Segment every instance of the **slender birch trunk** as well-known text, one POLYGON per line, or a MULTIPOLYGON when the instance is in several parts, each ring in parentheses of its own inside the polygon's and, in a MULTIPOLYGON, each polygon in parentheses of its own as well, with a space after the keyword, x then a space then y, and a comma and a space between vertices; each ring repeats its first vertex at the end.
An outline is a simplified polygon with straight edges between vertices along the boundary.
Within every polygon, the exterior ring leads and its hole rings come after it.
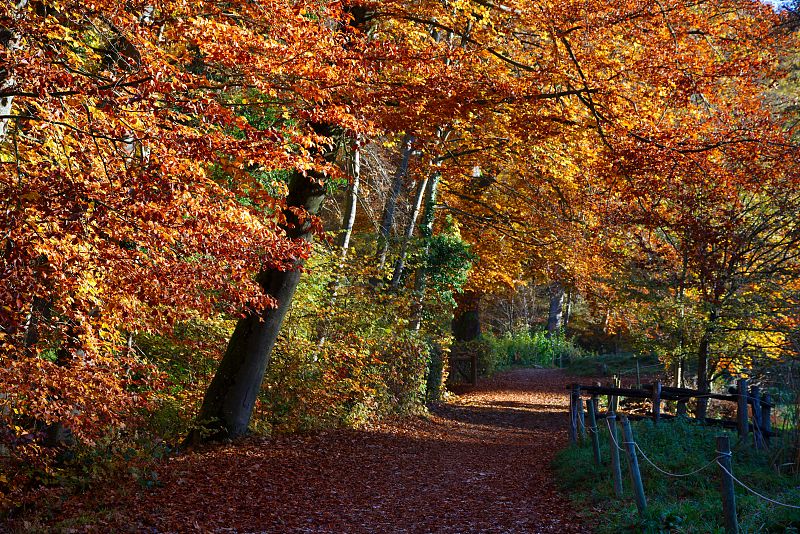
POLYGON ((563 325, 563 308, 565 291, 562 285, 555 281, 550 287, 550 303, 547 328, 548 337, 551 337, 559 332, 563 325))
POLYGON ((401 160, 395 173, 390 191, 386 201, 383 217, 378 238, 378 249, 377 253, 379 270, 383 270, 388 254, 390 233, 394 223, 397 199, 401 191, 404 180, 408 172, 408 167, 414 139, 413 136, 407 135, 403 138, 401 153, 401 160))
POLYGON ((359 195, 361 168, 361 150, 357 143, 351 155, 350 167, 351 181, 348 188, 347 200, 343 216, 342 229, 339 242, 340 250, 340 268, 347 255, 349 248, 357 213, 358 193, 359 195))
POLYGON ((419 184, 414 203, 412 212, 405 231, 399 258, 396 261, 391 284, 393 289, 397 289, 401 282, 409 245, 414 231, 422 204, 429 179, 426 176, 419 184))
POLYGON ((433 228, 435 217, 436 198, 440 176, 438 173, 434 173, 428 181, 424 203, 425 207, 422 224, 420 228, 421 235, 425 241, 423 253, 423 264, 417 269, 415 279, 415 303, 412 312, 411 329, 415 332, 420 331, 424 304, 424 296, 426 283, 427 271, 426 263, 430 248, 430 239, 433 234, 433 228))

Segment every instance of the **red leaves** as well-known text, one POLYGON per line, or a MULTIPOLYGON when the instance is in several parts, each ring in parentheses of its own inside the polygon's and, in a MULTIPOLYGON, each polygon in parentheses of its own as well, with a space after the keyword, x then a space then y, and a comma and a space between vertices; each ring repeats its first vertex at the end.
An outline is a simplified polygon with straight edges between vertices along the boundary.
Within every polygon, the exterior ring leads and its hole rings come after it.
MULTIPOLYGON (((4 3, 0 13, 22 43, 15 49, 0 48, 19 91, 11 111, 21 118, 13 123, 10 136, 0 141, 0 181, 2 243, 0 356, 3 360, 0 382, 16 412, 0 414, 3 424, 25 419, 27 425, 59 421, 71 428, 80 439, 91 440, 124 420, 147 400, 131 386, 132 370, 139 364, 136 352, 124 349, 124 338, 130 331, 169 331, 180 320, 274 306, 253 278, 265 264, 292 268, 310 253, 307 242, 287 239, 279 228, 275 213, 287 191, 280 177, 262 184, 257 177, 279 170, 313 167, 307 151, 295 149, 318 142, 296 118, 307 109, 303 97, 289 88, 302 78, 332 79, 338 47, 333 33, 314 17, 295 19, 295 4, 279 2, 266 11, 247 2, 232 2, 222 12, 214 3, 161 2, 152 16, 159 27, 142 24, 133 4, 100 1, 89 5, 71 1, 48 17, 25 3, 20 14, 4 3), (277 116, 271 127, 249 122, 240 112, 263 113, 277 116), (252 105, 232 106, 236 95, 247 96, 251 87, 258 97, 252 105), (58 351, 72 355, 63 365, 50 361, 58 351)), ((331 100, 326 89, 300 83, 316 102, 331 100)), ((157 385, 151 372, 140 375, 157 385)))

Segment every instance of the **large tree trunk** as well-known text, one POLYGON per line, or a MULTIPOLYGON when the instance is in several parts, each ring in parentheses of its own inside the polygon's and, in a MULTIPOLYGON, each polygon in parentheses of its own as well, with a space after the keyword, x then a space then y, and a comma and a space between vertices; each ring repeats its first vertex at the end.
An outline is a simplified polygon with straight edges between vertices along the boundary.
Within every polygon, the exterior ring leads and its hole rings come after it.
POLYGON ((562 285, 557 282, 553 282, 550 287, 550 303, 547 328, 548 337, 551 337, 559 332, 563 326, 563 308, 565 291, 562 285))
POLYGON ((476 339, 481 335, 480 314, 480 294, 472 290, 467 290, 462 293, 455 295, 456 306, 452 323, 452 332, 456 342, 468 342, 476 339))
MULTIPOLYGON (((186 442, 192 444, 208 440, 218 440, 237 437, 246 434, 257 396, 284 318, 289 308, 299 280, 302 262, 297 261, 292 270, 283 271, 273 268, 266 269, 258 274, 257 280, 263 290, 277 300, 277 307, 249 313, 238 321, 220 365, 206 392, 197 421, 198 428, 192 431, 186 442)), ((296 171, 290 180, 287 207, 284 212, 287 222, 284 229, 289 238, 311 240, 313 236, 311 221, 300 221, 291 208, 302 208, 311 215, 317 214, 324 200, 325 190, 321 176, 313 172, 301 173, 296 171)), ((314 130, 320 135, 330 136, 330 127, 318 124, 314 130)), ((330 158, 333 150, 326 155, 330 158)))
POLYGON ((396 207, 397 199, 401 191, 405 176, 407 175, 409 162, 412 151, 413 136, 407 135, 403 138, 401 153, 401 161, 395 173, 391 189, 386 201, 380 231, 378 238, 378 255, 379 270, 382 270, 385 265, 388 253, 390 233, 394 223, 394 216, 396 207))
MULTIPOLYGON (((710 313, 707 325, 699 344, 697 356, 697 390, 702 394, 706 394, 710 392, 710 376, 708 363, 709 357, 711 339, 715 328, 715 324, 718 317, 716 309, 712 309, 710 313)), ((706 416, 708 404, 708 397, 698 397, 695 413, 695 417, 699 420, 704 420, 706 416)))

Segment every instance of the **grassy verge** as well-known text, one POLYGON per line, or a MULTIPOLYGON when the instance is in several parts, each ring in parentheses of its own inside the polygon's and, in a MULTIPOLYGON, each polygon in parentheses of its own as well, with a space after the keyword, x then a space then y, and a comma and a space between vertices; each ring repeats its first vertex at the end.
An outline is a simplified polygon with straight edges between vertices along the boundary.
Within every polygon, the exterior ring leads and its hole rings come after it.
POLYGON ((570 359, 566 370, 571 374, 578 376, 620 375, 628 379, 635 379, 637 370, 637 359, 641 375, 650 375, 663 372, 664 368, 656 356, 643 356, 627 353, 592 355, 570 359))
MULTIPOLYGON (((723 533, 721 497, 719 491, 719 467, 714 463, 699 473, 686 477, 670 477, 659 472, 639 456, 641 471, 648 503, 647 512, 640 518, 633 501, 629 476, 624 454, 622 458, 623 467, 624 497, 621 501, 614 496, 610 465, 609 434, 605 422, 601 420, 600 437, 603 466, 595 466, 591 446, 587 444, 569 447, 558 454, 554 466, 563 489, 575 499, 577 508, 585 510, 597 533, 641 532, 648 533, 723 533)), ((724 431, 714 428, 706 427, 681 418, 655 425, 650 421, 634 422, 634 439, 656 465, 670 473, 687 473, 707 465, 715 457, 715 437, 724 431)), ((778 475, 770 464, 769 453, 754 451, 749 443, 737 445, 733 451, 733 472, 736 477, 767 497, 786 503, 800 505, 800 479, 792 475, 778 475)), ((779 507, 749 493, 737 485, 736 500, 740 531, 744 533, 767 532, 800 532, 800 510, 779 507)), ((736 443, 737 437, 731 434, 731 443, 736 443)))

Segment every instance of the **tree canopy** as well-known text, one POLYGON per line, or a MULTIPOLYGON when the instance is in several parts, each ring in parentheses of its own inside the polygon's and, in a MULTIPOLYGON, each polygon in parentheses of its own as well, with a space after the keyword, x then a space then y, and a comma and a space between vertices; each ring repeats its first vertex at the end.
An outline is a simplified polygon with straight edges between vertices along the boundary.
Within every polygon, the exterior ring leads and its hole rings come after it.
POLYGON ((216 418, 215 436, 247 429, 254 406, 278 400, 259 390, 263 374, 279 370, 295 398, 327 399, 351 416, 380 390, 393 399, 421 401, 449 351, 453 295, 469 290, 474 308, 482 296, 513 291, 524 279, 555 285, 581 296, 607 332, 620 332, 671 362, 697 360, 698 386, 707 388, 712 377, 797 353, 799 183, 794 110, 785 104, 796 37, 773 8, 752 0, 436 1, 147 1, 22 1, 0 5, 0 421, 3 443, 29 458, 40 452, 41 434, 62 426, 79 441, 90 442, 135 422, 169 398, 195 414, 204 388, 211 382, 196 430, 216 418), (224 334, 183 340, 193 355, 163 360, 149 343, 201 323, 224 334), (339 214, 322 199, 340 199, 344 189, 359 212, 347 231, 358 235, 338 254, 324 233, 341 229, 339 214), (389 213, 387 235, 396 264, 372 261, 380 213, 389 213), (177 366, 192 383, 179 394, 171 393, 177 366), (243 340, 271 320, 276 326, 256 342, 243 340), (254 382, 238 397, 228 395, 245 374, 254 382), (261 363, 231 363, 253 350, 261 363), (230 415, 230 406, 242 404, 245 414, 230 415), (227 351, 221 346, 237 320, 227 351), (298 303, 287 309, 299 283, 298 303))

